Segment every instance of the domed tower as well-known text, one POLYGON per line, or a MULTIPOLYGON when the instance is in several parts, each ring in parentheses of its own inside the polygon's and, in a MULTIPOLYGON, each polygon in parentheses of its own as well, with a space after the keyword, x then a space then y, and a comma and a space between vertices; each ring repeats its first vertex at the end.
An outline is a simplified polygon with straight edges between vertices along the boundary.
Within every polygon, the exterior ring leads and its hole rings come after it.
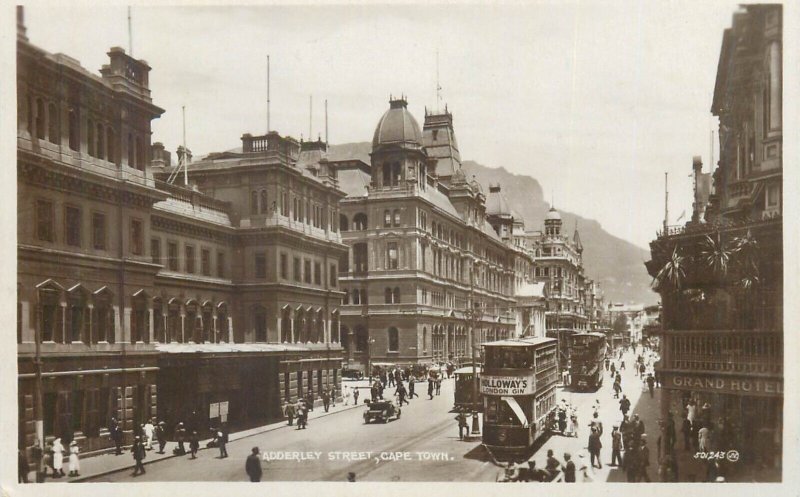
POLYGON ((562 219, 558 211, 553 207, 551 207, 545 218, 545 236, 561 236, 562 219))
POLYGON ((372 170, 372 187, 380 189, 391 189, 405 186, 416 183, 423 189, 426 185, 428 157, 423 147, 422 133, 419 125, 413 116, 407 109, 407 100, 402 97, 397 99, 389 99, 390 108, 386 111, 377 124, 373 137, 371 158, 372 170))
POLYGON ((507 199, 501 190, 501 186, 499 185, 490 185, 489 192, 486 201, 486 213, 489 223, 501 239, 506 239, 510 237, 512 233, 514 219, 512 210, 507 199))

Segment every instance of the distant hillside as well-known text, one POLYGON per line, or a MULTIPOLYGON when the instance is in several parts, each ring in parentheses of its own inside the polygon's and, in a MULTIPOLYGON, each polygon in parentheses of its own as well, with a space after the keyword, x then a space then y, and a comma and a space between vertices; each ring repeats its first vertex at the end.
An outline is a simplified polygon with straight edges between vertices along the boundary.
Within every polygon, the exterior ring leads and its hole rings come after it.
MULTIPOLYGON (((571 236, 577 223, 584 249, 584 262, 587 276, 599 281, 607 302, 633 302, 649 304, 657 302, 658 296, 649 288, 650 280, 643 263, 650 258, 647 251, 629 242, 607 233, 596 220, 588 219, 560 209, 566 232, 571 236)), ((468 177, 474 176, 487 192, 489 183, 499 183, 513 208, 523 217, 527 230, 542 230, 545 215, 551 206, 544 199, 542 188, 536 179, 526 175, 513 174, 502 168, 491 168, 472 161, 464 161, 463 166, 468 177)), ((331 156, 338 159, 347 157, 358 158, 368 163, 371 144, 364 142, 331 146, 331 156)))

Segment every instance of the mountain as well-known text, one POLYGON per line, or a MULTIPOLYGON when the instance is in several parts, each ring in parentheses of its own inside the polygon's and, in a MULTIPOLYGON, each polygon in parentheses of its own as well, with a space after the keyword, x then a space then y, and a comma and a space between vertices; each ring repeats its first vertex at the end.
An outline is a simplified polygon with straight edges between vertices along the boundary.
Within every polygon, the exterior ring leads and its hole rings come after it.
MULTIPOLYGON (((643 263, 650 258, 648 251, 605 231, 599 222, 559 209, 563 220, 563 229, 571 237, 577 224, 584 250, 583 255, 586 276, 599 282, 607 302, 632 302, 648 304, 657 303, 658 295, 650 289, 650 279, 643 263)), ((529 176, 510 173, 502 167, 492 168, 467 160, 462 163, 468 178, 474 176, 487 192, 489 184, 500 184, 512 208, 522 216, 528 231, 543 230, 544 218, 551 205, 544 200, 543 190, 537 180, 529 176)), ((369 163, 370 142, 332 145, 329 154, 331 159, 357 158, 369 163)))

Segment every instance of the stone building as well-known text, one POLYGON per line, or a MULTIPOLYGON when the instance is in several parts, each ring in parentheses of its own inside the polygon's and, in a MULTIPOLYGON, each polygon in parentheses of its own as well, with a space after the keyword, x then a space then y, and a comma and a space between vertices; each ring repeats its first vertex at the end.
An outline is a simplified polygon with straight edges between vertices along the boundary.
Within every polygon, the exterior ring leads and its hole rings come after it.
MULTIPOLYGON (((342 356, 338 333, 342 295, 338 285, 338 262, 347 250, 338 233, 338 203, 344 194, 337 186, 336 171, 322 161, 307 160, 320 147, 270 133, 262 137, 242 136, 243 150, 210 155, 189 165, 190 187, 163 182, 175 168, 161 144, 151 145, 151 121, 165 112, 151 102, 148 64, 112 47, 108 62, 97 76, 66 55, 45 52, 28 41, 20 8, 18 12, 17 66, 18 108, 18 284, 17 323, 20 447, 30 447, 38 438, 76 439, 84 453, 111 446, 108 429, 112 418, 118 419, 129 440, 137 426, 152 417, 167 421, 169 430, 180 420, 202 429, 225 420, 233 429, 256 425, 281 416, 280 403, 339 385, 342 356)), ((179 158, 190 162, 189 151, 180 149, 179 158)))
POLYGON ((782 91, 782 5, 748 5, 734 15, 732 27, 724 31, 711 112, 719 118, 720 159, 713 171, 713 191, 706 206, 697 206, 691 221, 682 226, 666 226, 651 243, 651 260, 645 263, 662 301, 661 361, 656 370, 661 374, 664 392, 661 408, 664 418, 670 411, 681 417, 689 398, 709 407, 701 422, 712 429, 720 447, 738 449, 741 463, 729 466, 728 480, 780 481, 783 425, 783 342, 782 131, 781 107, 782 91), (741 476, 756 470, 758 474, 741 476))
POLYGON ((350 366, 369 369, 369 363, 403 364, 442 361, 466 362, 471 358, 470 331, 474 326, 476 343, 512 336, 516 327, 516 304, 514 298, 516 251, 487 222, 486 196, 478 183, 467 180, 462 169, 450 112, 426 113, 423 129, 409 112, 405 98, 390 99, 390 107, 378 122, 373 138, 370 165, 354 159, 337 163, 341 186, 348 196, 341 201, 341 237, 350 249, 347 259, 341 263, 340 284, 346 295, 342 312, 342 338, 350 366))

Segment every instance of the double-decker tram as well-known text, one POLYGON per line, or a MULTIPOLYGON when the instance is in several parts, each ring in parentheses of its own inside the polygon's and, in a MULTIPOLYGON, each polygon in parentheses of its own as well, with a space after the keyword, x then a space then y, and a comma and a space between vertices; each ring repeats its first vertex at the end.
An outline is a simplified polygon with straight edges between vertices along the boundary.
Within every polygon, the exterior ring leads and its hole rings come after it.
POLYGON ((525 453, 550 425, 556 404, 557 362, 557 340, 550 338, 522 338, 497 341, 483 344, 484 352, 484 365, 480 379, 480 390, 483 397, 483 442, 489 449, 502 453, 525 453))
POLYGON ((596 389, 602 386, 603 380, 604 362, 606 354, 606 338, 603 333, 595 332, 573 334, 569 339, 569 354, 570 362, 569 366, 570 380, 570 386, 577 389, 596 389))
POLYGON ((454 395, 454 407, 457 409, 463 408, 473 411, 481 411, 483 407, 480 394, 475 399, 474 379, 476 375, 480 379, 481 367, 475 366, 475 375, 473 375, 473 366, 468 366, 457 369, 454 373, 455 380, 454 395))

